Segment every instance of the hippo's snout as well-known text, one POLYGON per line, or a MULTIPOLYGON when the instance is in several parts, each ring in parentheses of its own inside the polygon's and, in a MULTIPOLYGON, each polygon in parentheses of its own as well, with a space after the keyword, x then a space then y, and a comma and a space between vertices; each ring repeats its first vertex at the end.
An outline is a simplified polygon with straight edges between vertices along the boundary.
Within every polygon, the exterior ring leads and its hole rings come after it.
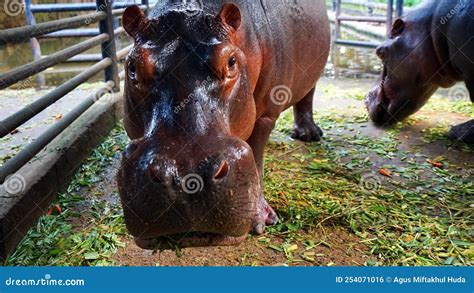
POLYGON ((236 138, 211 138, 216 141, 201 139, 187 145, 177 141, 158 145, 154 140, 143 139, 132 142, 125 152, 119 177, 119 188, 127 227, 140 247, 152 249, 163 245, 163 240, 171 240, 183 246, 194 246, 235 244, 245 239, 256 213, 256 207, 259 184, 258 176, 252 151, 246 143, 236 138))

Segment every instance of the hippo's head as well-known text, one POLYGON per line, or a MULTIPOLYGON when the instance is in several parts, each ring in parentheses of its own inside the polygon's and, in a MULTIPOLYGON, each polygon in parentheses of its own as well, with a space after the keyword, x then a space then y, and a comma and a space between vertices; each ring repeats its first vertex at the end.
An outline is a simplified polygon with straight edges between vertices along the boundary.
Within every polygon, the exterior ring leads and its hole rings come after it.
POLYGON ((441 66, 429 30, 429 24, 412 18, 407 20, 397 19, 392 28, 390 38, 376 49, 376 53, 383 63, 383 71, 375 87, 366 97, 366 104, 371 119, 378 125, 389 125, 400 121, 417 112, 429 99, 439 86, 445 87, 452 85, 451 81, 447 81, 442 77, 441 66))
POLYGON ((238 44, 241 15, 239 8, 233 4, 225 4, 219 13, 214 15, 208 14, 190 4, 183 3, 163 12, 156 12, 147 18, 136 5, 126 9, 123 18, 123 25, 128 34, 134 38, 135 44, 128 56, 125 65, 125 128, 132 141, 125 151, 119 177, 119 188, 127 227, 138 245, 144 248, 153 249, 163 240, 172 240, 183 246, 220 245, 237 243, 245 239, 256 211, 256 204, 259 185, 257 170, 252 150, 246 142, 252 132, 256 118, 256 108, 248 75, 246 57, 238 44))

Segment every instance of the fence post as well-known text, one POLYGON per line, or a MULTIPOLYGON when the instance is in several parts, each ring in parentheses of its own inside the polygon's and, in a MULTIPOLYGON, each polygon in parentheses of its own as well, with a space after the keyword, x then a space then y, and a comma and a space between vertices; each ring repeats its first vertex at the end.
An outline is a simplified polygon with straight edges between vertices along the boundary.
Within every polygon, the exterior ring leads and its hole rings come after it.
POLYGON ((403 15, 404 4, 404 0, 397 0, 396 5, 397 17, 402 17, 403 15))
POLYGON ((141 0, 142 5, 146 5, 146 12, 150 11, 149 10, 149 0, 141 0))
POLYGON ((393 0, 388 0, 387 3, 387 21, 386 25, 387 29, 387 32, 386 33, 388 38, 390 36, 393 22, 393 0))
POLYGON ((113 18, 112 11, 113 7, 113 0, 96 0, 97 11, 102 11, 107 14, 107 18, 99 22, 99 29, 100 33, 105 33, 110 36, 109 40, 101 44, 102 54, 103 59, 109 57, 112 61, 111 65, 105 69, 105 82, 110 80, 114 82, 113 92, 120 92, 120 81, 118 73, 118 63, 116 55, 115 37, 114 33, 113 18))
POLYGON ((341 12, 341 0, 336 0, 336 4, 335 21, 335 38, 337 41, 340 37, 340 30, 341 22, 339 19, 341 12))
MULTIPOLYGON (((32 51, 33 60, 35 61, 41 59, 41 48, 39 42, 36 38, 30 38, 29 41, 32 51)), ((31 0, 26 0, 25 2, 25 6, 26 24, 29 25, 35 25, 36 23, 34 16, 31 10, 31 0)), ((37 82, 37 88, 41 88, 45 86, 45 77, 44 73, 39 73, 36 78, 37 82)))

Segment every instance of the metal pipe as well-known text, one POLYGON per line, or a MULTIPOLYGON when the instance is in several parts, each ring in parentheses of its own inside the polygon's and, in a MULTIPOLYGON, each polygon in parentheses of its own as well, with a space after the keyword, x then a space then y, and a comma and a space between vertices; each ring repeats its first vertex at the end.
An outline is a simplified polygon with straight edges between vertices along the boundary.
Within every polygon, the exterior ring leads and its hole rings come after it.
MULTIPOLYGON (((91 37, 96 36, 100 34, 99 29, 84 29, 80 28, 82 29, 67 29, 48 34, 41 36, 37 37, 41 39, 52 38, 63 38, 84 37, 91 37)), ((115 35, 119 35, 125 33, 124 29, 119 27, 114 31, 115 35)))
POLYGON ((106 68, 104 76, 106 81, 110 80, 114 82, 114 91, 116 92, 120 91, 120 84, 118 74, 118 65, 114 29, 113 25, 112 4, 112 0, 96 0, 97 10, 106 13, 107 17, 99 22, 99 28, 100 32, 109 36, 109 39, 101 44, 101 50, 103 58, 109 58, 112 60, 112 64, 106 68))
MULTIPOLYGON (((96 4, 91 2, 92 3, 67 3, 45 4, 40 4, 32 5, 32 12, 37 13, 63 12, 78 11, 92 11, 96 10, 96 4)), ((117 9, 122 8, 129 6, 134 3, 126 2, 114 2, 113 5, 113 9, 117 9)))
POLYGON ((393 22, 393 0, 388 0, 387 3, 387 21, 386 23, 387 31, 386 33, 388 38, 390 36, 393 22))
POLYGON ((336 4, 335 21, 335 38, 336 40, 340 38, 340 33, 341 21, 339 20, 341 13, 341 4, 342 6, 341 0, 336 0, 336 4))
POLYGON ((346 40, 339 40, 341 39, 335 41, 335 43, 339 45, 351 46, 367 48, 374 48, 378 47, 379 44, 371 42, 358 41, 346 40))
POLYGON ((129 52, 133 47, 135 45, 132 45, 134 44, 130 45, 124 48, 117 52, 117 59, 119 60, 123 60, 129 52))
POLYGON ((21 66, 0 75, 0 89, 4 89, 17 82, 33 75, 61 62, 65 61, 73 56, 83 52, 97 45, 102 44, 110 39, 109 34, 103 34, 60 51, 50 55, 47 57, 21 66))
POLYGON ((43 39, 44 38, 58 38, 87 37, 91 37, 99 35, 99 30, 97 29, 64 29, 66 30, 62 30, 44 35, 43 36, 39 36, 39 38, 43 39))
POLYGON ((28 105, 27 105, 20 110, 1 121, 0 122, 0 138, 1 138, 10 133, 17 128, 54 103, 60 99, 97 73, 109 66, 112 62, 111 58, 106 58, 74 77, 52 91, 28 105))
POLYGON ((36 155, 55 138, 98 100, 104 95, 111 92, 114 85, 114 81, 108 81, 105 86, 92 95, 87 98, 78 106, 53 125, 46 131, 31 143, 25 147, 16 155, 7 161, 4 165, 0 167, 0 184, 2 184, 8 176, 16 172, 36 155))
POLYGON ((397 17, 402 17, 404 12, 404 0, 397 0, 396 5, 397 17))
MULTIPOLYGON (((38 38, 30 38, 29 41, 32 51, 33 60, 35 61, 41 59, 41 54, 42 56, 40 44, 37 39, 38 38)), ((25 2, 25 6, 26 24, 29 25, 36 25, 36 21, 32 12, 31 11, 31 0, 26 0, 25 2)), ((38 74, 36 77, 36 88, 39 89, 45 86, 45 78, 44 74, 38 74)))
POLYGON ((387 18, 385 17, 363 16, 349 16, 345 15, 343 16, 339 16, 338 19, 340 21, 345 21, 362 22, 366 22, 385 23, 387 20, 387 18))
POLYGON ((46 34, 64 29, 71 28, 79 27, 84 25, 88 25, 102 20, 107 17, 106 13, 102 12, 94 12, 94 13, 58 20, 46 22, 30 26, 25 26, 16 28, 1 30, 0 33, 0 46, 9 43, 20 43, 25 41, 33 37, 37 37, 46 34))

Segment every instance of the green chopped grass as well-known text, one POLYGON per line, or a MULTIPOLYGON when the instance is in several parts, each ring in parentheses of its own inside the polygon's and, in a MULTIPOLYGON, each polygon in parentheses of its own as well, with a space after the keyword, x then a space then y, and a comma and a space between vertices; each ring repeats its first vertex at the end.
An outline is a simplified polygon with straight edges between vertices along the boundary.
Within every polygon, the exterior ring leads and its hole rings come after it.
MULTIPOLYGON (((444 169, 435 168, 428 160, 435 160, 423 151, 431 142, 445 139, 447 125, 439 125, 425 129, 421 135, 422 145, 414 150, 407 150, 399 138, 404 127, 416 124, 424 119, 422 113, 374 138, 363 133, 369 118, 362 107, 345 111, 334 107, 330 110, 315 114, 315 119, 326 132, 325 139, 319 143, 304 144, 288 140, 288 134, 292 128, 292 116, 290 111, 283 113, 274 133, 265 158, 265 193, 269 202, 276 210, 281 220, 276 226, 268 227, 267 234, 257 237, 259 245, 279 253, 287 259, 287 264, 312 263, 319 257, 312 249, 317 246, 332 247, 325 239, 317 239, 315 235, 329 225, 344 229, 357 236, 357 243, 347 243, 348 247, 357 244, 364 245, 367 258, 365 265, 401 265, 420 266, 443 265, 474 265, 474 224, 473 187, 474 163, 449 162, 444 158, 436 158, 443 162, 444 169), (390 172, 393 178, 384 177, 378 171, 382 168, 390 172)), ((123 149, 127 139, 120 125, 82 166, 69 187, 53 205, 60 204, 63 213, 42 217, 38 223, 28 234, 6 264, 11 265, 114 265, 112 258, 127 236, 119 202, 106 201, 98 194, 88 192, 105 180, 104 171, 109 168, 113 157, 123 149)), ((358 100, 362 97, 362 91, 350 90, 346 91, 330 86, 323 89, 327 97, 335 96, 358 100)), ((472 115, 466 107, 458 108, 458 103, 429 104, 429 110, 447 111, 472 115)), ((257 265, 255 252, 250 251, 243 254, 241 264, 257 265)), ((447 150, 473 154, 472 146, 462 145, 454 151, 448 143, 447 150)), ((333 261, 324 264, 331 267, 333 261)))

